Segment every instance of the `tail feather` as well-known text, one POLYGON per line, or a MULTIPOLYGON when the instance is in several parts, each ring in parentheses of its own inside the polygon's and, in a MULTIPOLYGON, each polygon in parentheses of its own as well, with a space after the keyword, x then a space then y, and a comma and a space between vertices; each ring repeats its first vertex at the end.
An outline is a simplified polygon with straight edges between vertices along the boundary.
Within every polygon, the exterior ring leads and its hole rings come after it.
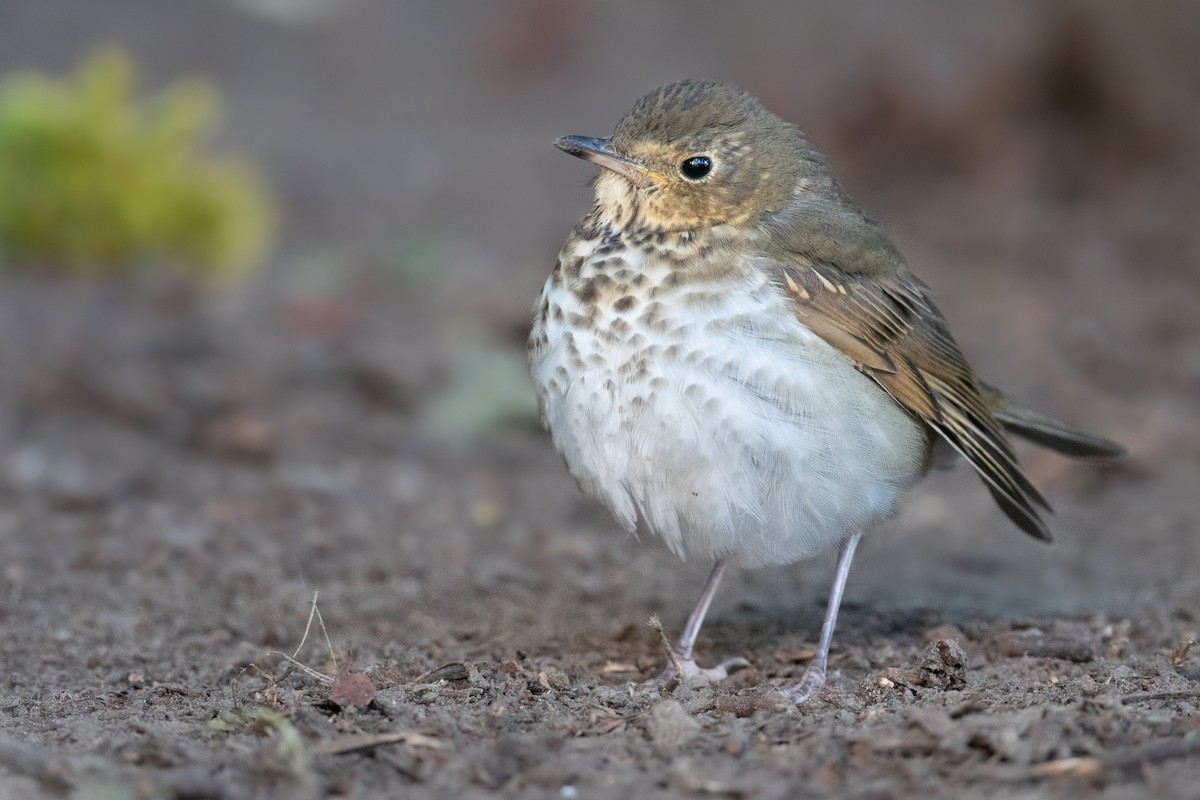
POLYGON ((1117 457, 1127 452, 1123 446, 1111 440, 1090 433, 1080 428, 1051 418, 1026 408, 1000 390, 981 382, 982 393, 994 419, 1001 423, 1005 429, 1030 441, 1065 455, 1078 458, 1117 457))
MULTIPOLYGON (((988 490, 997 504, 1010 520, 1029 535, 1046 542, 1052 541, 1052 536, 1049 529, 1038 513, 1030 508, 1015 501, 1010 497, 990 484, 986 484, 988 490)), ((1045 506, 1046 511, 1052 510, 1045 506)))

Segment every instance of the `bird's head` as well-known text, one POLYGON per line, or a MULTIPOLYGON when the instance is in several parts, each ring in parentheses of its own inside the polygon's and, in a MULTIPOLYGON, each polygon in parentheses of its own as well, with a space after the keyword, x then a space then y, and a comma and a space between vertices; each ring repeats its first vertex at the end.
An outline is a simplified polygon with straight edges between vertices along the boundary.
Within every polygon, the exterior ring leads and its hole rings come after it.
POLYGON ((603 214, 617 225, 641 225, 654 230, 681 231, 727 224, 752 224, 764 215, 779 211, 807 179, 823 186, 828 179, 824 164, 798 129, 765 109, 756 98, 734 85, 712 81, 685 80, 658 88, 640 99, 620 121, 609 139, 567 135, 554 142, 562 150, 603 167, 595 182, 597 202, 603 214))

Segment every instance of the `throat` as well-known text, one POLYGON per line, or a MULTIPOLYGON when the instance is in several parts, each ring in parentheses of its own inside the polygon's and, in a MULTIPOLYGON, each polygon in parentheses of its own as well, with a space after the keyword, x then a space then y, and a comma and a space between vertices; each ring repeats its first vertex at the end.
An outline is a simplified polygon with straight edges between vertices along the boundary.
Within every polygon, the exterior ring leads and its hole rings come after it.
POLYGON ((643 227, 641 203, 636 191, 628 181, 614 174, 602 173, 597 179, 595 186, 595 202, 598 215, 603 222, 617 230, 633 227, 643 227))

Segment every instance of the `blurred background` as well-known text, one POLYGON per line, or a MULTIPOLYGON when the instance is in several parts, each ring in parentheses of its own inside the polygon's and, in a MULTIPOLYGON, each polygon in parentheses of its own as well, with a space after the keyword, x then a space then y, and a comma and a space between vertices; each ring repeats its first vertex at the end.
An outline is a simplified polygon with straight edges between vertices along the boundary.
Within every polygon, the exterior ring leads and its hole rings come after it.
MULTIPOLYGON (((538 422, 523 359, 531 305, 566 235, 590 204, 589 168, 550 145, 561 134, 605 135, 639 95, 682 76, 735 80, 803 129, 859 203, 885 223, 918 275, 933 287, 961 344, 983 375, 1040 408, 1125 442, 1132 454, 1121 466, 1078 466, 1027 448, 1021 457, 1057 508, 1054 549, 1021 539, 965 470, 933 476, 889 532, 866 546, 851 586, 850 629, 865 622, 852 606, 978 610, 993 615, 1137 613, 1194 627, 1200 587, 1195 489, 1200 480, 1200 4, 1193 2, 711 2, 260 0, 0 0, 0 580, 8 673, 67 688, 146 663, 179 680, 221 680, 231 663, 293 636, 313 587, 320 587, 329 631, 371 658, 404 661, 564 652, 591 671, 632 634, 652 660, 658 644, 639 629, 648 610, 679 621, 706 565, 681 565, 657 544, 629 542, 575 490, 538 422)), ((716 636, 813 637, 829 564, 733 575, 714 611, 716 636)))
MULTIPOLYGON (((175 101, 181 128, 198 127, 195 159, 230 150, 258 174, 231 176, 251 186, 223 187, 229 203, 213 208, 249 230, 229 231, 214 222, 207 239, 229 238, 214 267, 186 247, 129 247, 113 253, 104 238, 74 243, 74 228, 97 216, 86 210, 52 225, 62 249, 20 249, 12 227, 4 260, 9 273, 31 266, 50 273, 150 272, 183 259, 185 271, 234 273, 236 291, 270 293, 252 308, 279 311, 304 335, 346 338, 368 323, 381 291, 420 319, 387 361, 408 393, 436 392, 436 363, 458 350, 512 345, 521 339, 526 310, 566 233, 588 204, 587 170, 548 146, 563 132, 605 134, 634 99, 658 84, 686 76, 720 77, 744 84, 778 114, 801 125, 857 198, 888 225, 919 272, 945 296, 951 319, 980 322, 962 335, 979 349, 1020 347, 1022 330, 1034 340, 1104 328, 1100 350, 1127 342, 1130 322, 1116 296, 1134 301, 1173 279, 1195 280, 1197 253, 1193 182, 1200 125, 1198 98, 1200 9, 1190 3, 1024 3, 965 5, 945 2, 772 4, 662 3, 650 7, 528 0, 510 3, 374 3, 361 0, 237 0, 162 4, 124 0, 93 6, 8 1, 0 5, 0 70, 10 78, 28 70, 67 79, 103 47, 118 48, 128 61, 130 105, 151 116, 175 101), (1078 306, 1045 308, 1036 297, 1060 277, 1071 284, 1078 306), (990 302, 989 289, 1022 286, 1017 309, 990 302), (1066 314, 1052 331, 1020 324, 1051 313, 1066 314), (1001 321, 1013 338, 991 336, 1001 321)), ((164 205, 124 164, 104 179, 126 195, 164 205)), ((518 416, 530 410, 504 386, 497 400, 518 416)), ((202 228, 184 207, 161 225, 202 228)), ((5 208, 33 204, 10 191, 5 208)), ((142 168, 153 178, 169 159, 142 168)))

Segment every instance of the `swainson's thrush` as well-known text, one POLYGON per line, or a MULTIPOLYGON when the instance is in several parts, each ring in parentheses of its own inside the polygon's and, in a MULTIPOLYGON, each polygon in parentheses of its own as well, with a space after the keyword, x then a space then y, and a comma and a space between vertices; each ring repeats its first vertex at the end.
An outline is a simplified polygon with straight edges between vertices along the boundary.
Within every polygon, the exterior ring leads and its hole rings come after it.
POLYGON ((602 167, 595 183, 595 204, 569 237, 536 305, 528 351, 543 418, 581 489, 607 506, 628 531, 641 523, 678 553, 717 562, 675 648, 675 659, 653 683, 663 686, 675 677, 719 680, 743 658, 700 669, 693 658, 693 644, 727 561, 753 566, 789 563, 840 545, 837 571, 816 658, 784 696, 801 703, 823 687, 832 632, 854 550, 864 532, 895 513, 904 493, 925 474, 943 443, 969 461, 1002 509, 1022 530, 1041 539, 1051 538, 1040 516, 1048 504, 1023 473, 1005 433, 1014 433, 1071 456, 1114 456, 1123 451, 1117 444, 1033 412, 976 379, 926 286, 914 276, 886 233, 851 201, 802 134, 734 85, 686 79, 646 94, 619 122, 610 138, 562 137, 557 147, 602 167))

